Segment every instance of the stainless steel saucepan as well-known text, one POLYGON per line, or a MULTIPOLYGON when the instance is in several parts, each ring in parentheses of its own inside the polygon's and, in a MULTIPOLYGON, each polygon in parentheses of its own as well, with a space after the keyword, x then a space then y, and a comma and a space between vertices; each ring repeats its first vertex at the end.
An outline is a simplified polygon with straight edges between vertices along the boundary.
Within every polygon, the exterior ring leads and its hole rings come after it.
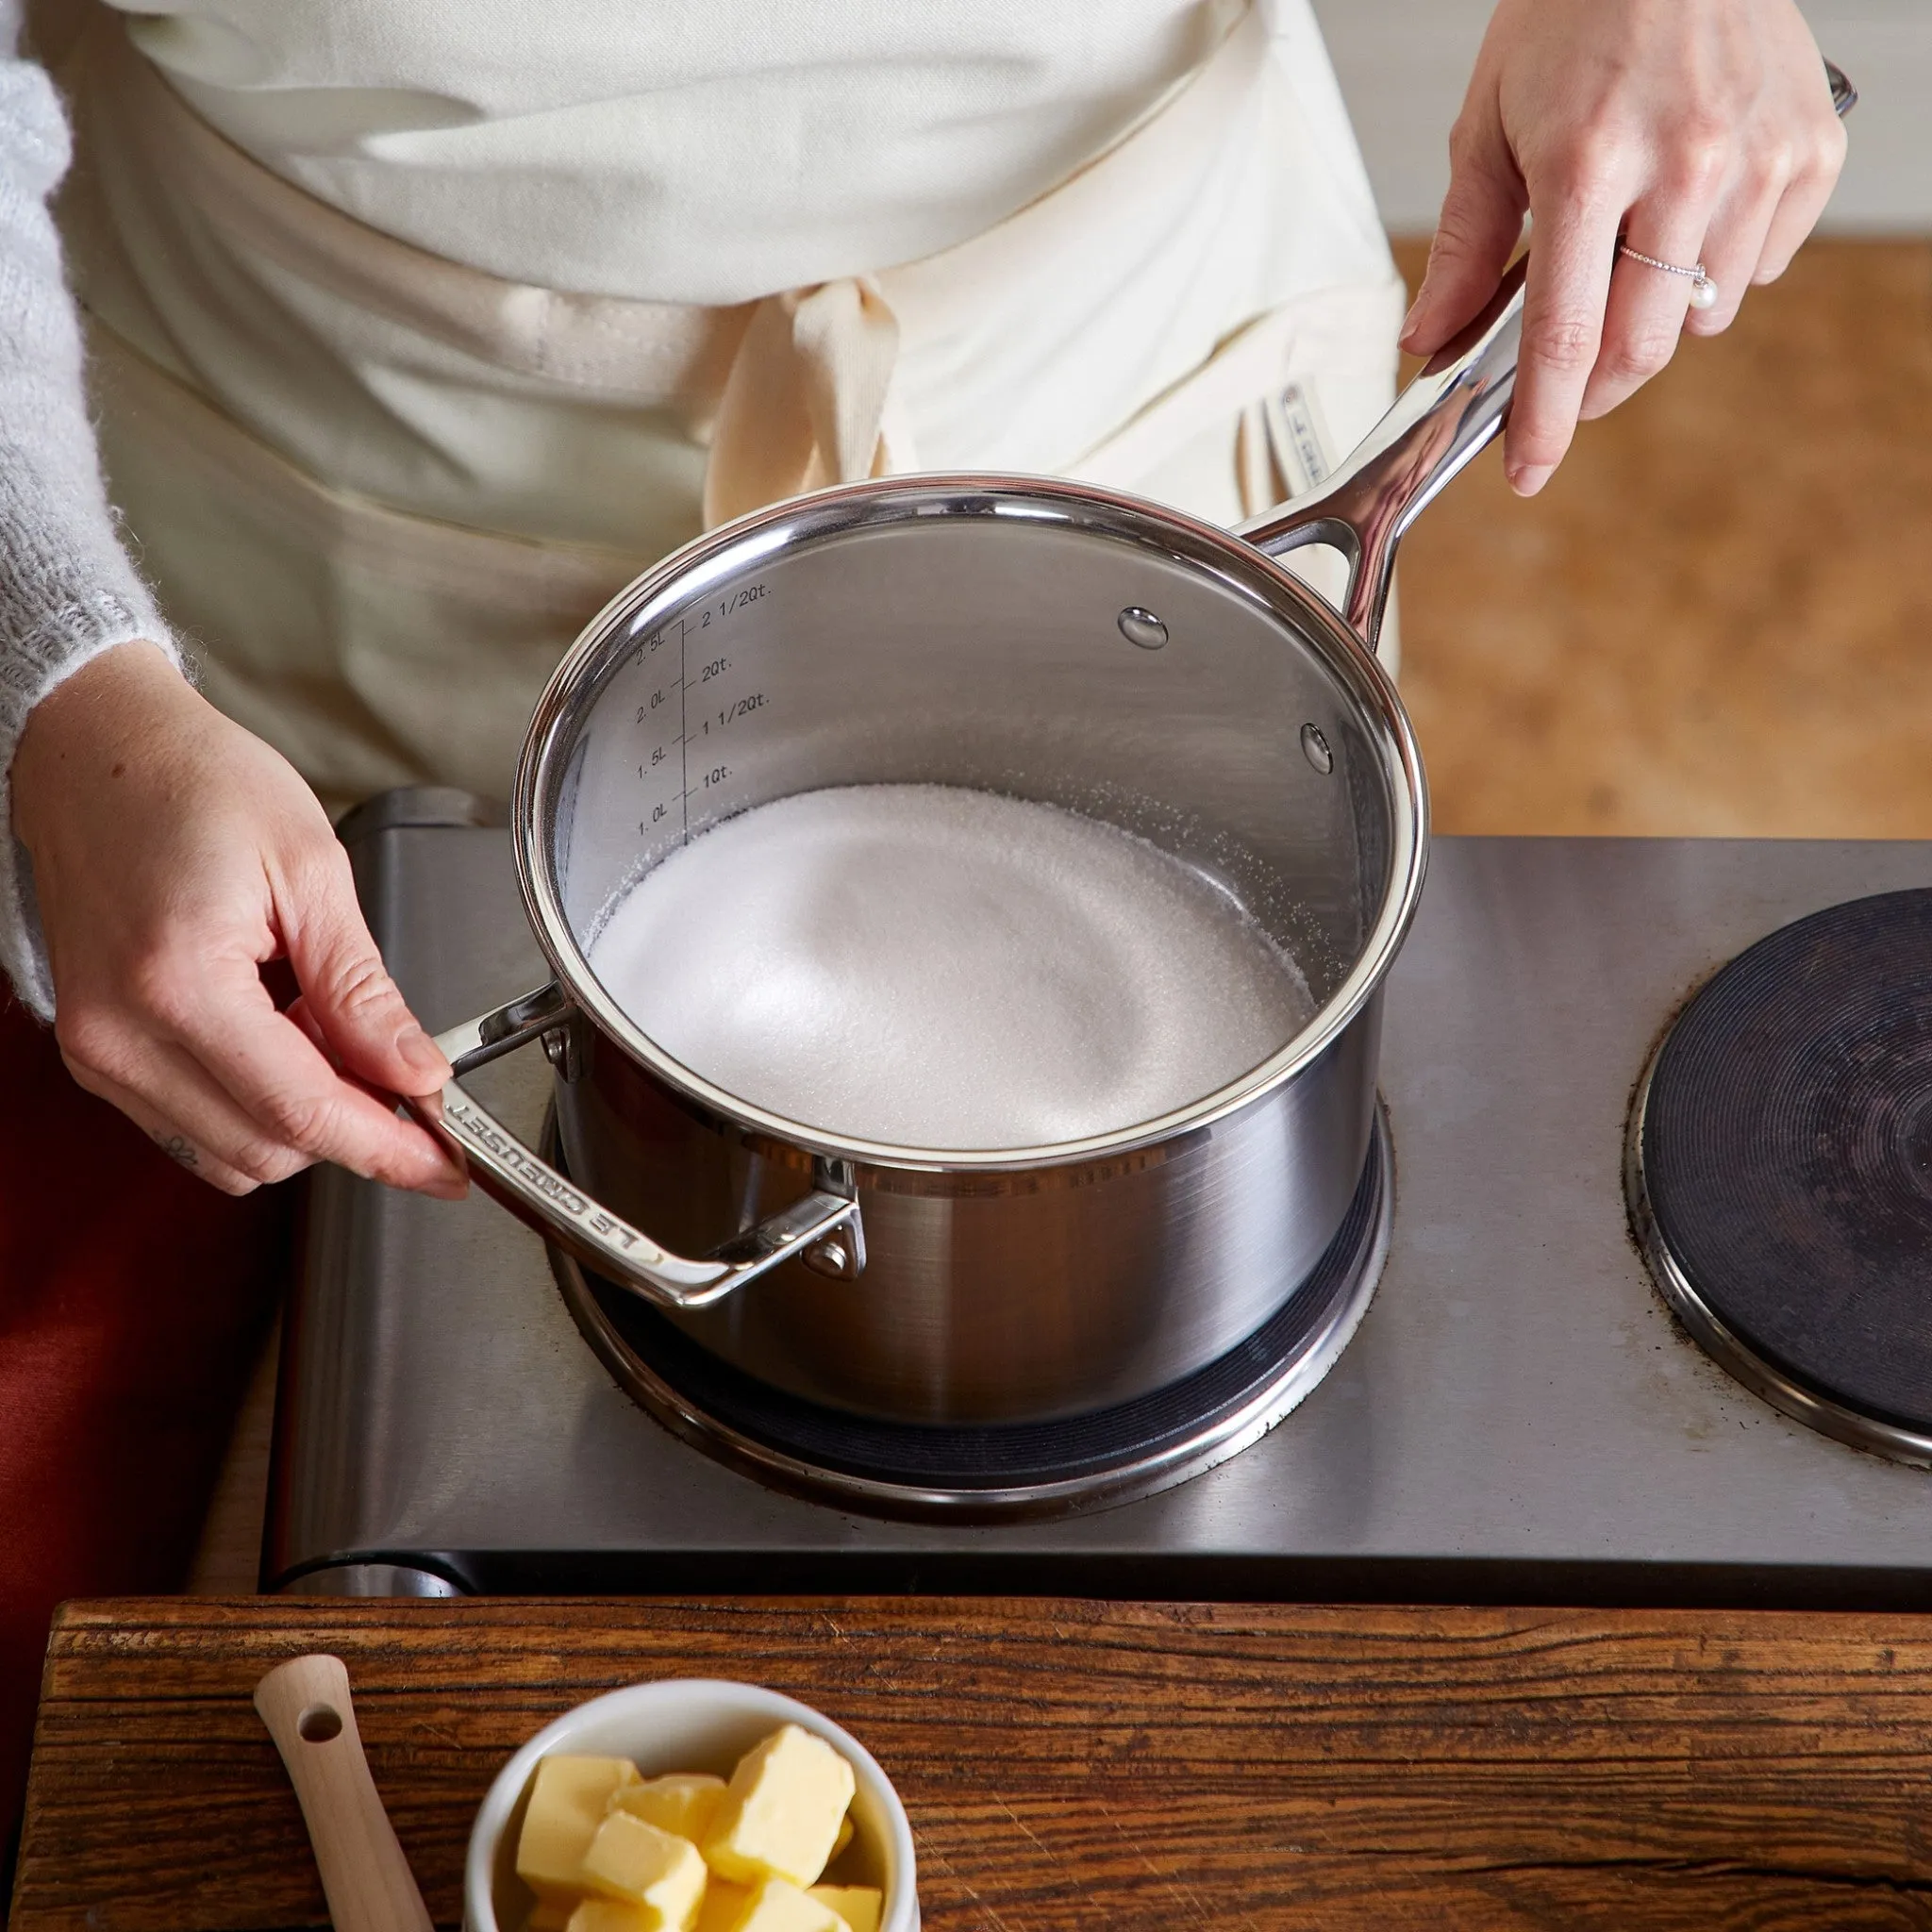
POLYGON ((632 584, 588 626, 548 684, 521 755, 512 824, 522 889, 553 982, 441 1038, 456 1068, 435 1123, 485 1189, 593 1270, 648 1299, 708 1348, 771 1384, 851 1412, 930 1424, 1046 1419, 1124 1400, 1189 1374, 1245 1339, 1283 1304, 1337 1233, 1362 1173, 1374 1124, 1381 989, 1417 906, 1427 849, 1424 778, 1403 703, 1374 655, 1398 541, 1417 513, 1499 429, 1513 386, 1522 314, 1515 282, 1471 334, 1412 385, 1323 493, 1236 534, 1103 489, 1030 477, 923 475, 858 484, 777 506, 703 537, 632 584), (586 959, 601 918, 641 873, 711 823, 808 788, 912 781, 976 787, 1068 808, 1138 833, 1226 888, 1300 963, 1320 1004, 1314 1020, 1258 1066, 1174 1112, 1066 1144, 961 1152, 857 1141, 762 1111, 668 1057, 605 990, 586 959), (490 1116, 459 1083, 482 1062, 541 1037, 556 1064, 556 1167, 490 1116), (1341 614, 1275 560, 1313 541, 1335 544, 1351 563, 1341 614))

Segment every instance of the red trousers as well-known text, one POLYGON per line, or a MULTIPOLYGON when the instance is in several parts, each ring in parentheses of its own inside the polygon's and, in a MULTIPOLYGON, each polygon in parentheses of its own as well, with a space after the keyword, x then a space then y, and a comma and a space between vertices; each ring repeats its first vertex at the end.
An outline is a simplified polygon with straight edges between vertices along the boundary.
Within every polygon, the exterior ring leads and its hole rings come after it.
POLYGON ((72 1082, 50 1033, 0 990, 0 1859, 18 1816, 51 1611, 67 1597, 172 1591, 182 1584, 240 1401, 288 1269, 292 1191, 283 1187, 240 1200, 223 1196, 169 1160, 123 1117, 72 1082))

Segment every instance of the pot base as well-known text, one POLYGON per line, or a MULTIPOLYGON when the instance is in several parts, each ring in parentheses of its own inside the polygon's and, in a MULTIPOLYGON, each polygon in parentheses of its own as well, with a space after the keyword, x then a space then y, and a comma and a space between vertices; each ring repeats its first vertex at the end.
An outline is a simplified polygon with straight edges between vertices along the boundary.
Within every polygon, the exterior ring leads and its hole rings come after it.
POLYGON ((550 1260, 566 1303, 584 1336, 628 1393, 670 1430, 729 1464, 782 1489, 879 1514, 959 1521, 1053 1515, 1127 1502, 1186 1481, 1250 1446, 1304 1400, 1338 1359, 1367 1308, 1387 1255, 1393 1203, 1392 1160, 1386 1122, 1378 1108, 1364 1171, 1341 1227, 1315 1268, 1270 1320, 1236 1348, 1180 1381, 1124 1404, 1050 1423, 940 1426, 874 1421, 811 1404, 752 1377, 699 1346, 639 1297, 596 1276, 553 1247, 550 1260))

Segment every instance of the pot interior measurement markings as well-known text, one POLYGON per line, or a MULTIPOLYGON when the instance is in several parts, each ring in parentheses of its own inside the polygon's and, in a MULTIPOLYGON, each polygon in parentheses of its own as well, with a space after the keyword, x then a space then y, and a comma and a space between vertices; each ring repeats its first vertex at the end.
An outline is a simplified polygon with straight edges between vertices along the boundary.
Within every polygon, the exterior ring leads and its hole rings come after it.
POLYGON ((635 722, 640 734, 638 777, 645 786, 648 804, 637 828, 646 839, 662 839, 675 813, 680 841, 688 842, 691 832, 690 806, 693 793, 716 806, 734 771, 724 741, 733 726, 770 708, 766 692, 739 689, 741 668, 726 641, 734 617, 769 597, 768 587, 761 583, 741 587, 662 626, 636 648, 634 666, 656 677, 636 708, 635 722))

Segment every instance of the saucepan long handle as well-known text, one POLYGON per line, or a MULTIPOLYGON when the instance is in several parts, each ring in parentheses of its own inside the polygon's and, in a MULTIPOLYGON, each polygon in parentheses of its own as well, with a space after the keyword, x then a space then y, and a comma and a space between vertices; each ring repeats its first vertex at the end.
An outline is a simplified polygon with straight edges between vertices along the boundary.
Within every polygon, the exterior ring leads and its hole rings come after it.
POLYGON ((834 1277, 855 1277, 863 1268, 864 1253, 858 1204, 838 1164, 823 1161, 811 1193, 698 1258, 669 1251, 597 1202, 528 1146, 466 1091, 461 1079, 475 1068, 570 1024, 574 1008, 554 982, 436 1038, 455 1074, 438 1095, 408 1105, 423 1124, 463 1156, 473 1177, 492 1198, 601 1275, 668 1309, 706 1307, 794 1255, 834 1277))
POLYGON ((1273 558, 1310 543, 1329 543, 1343 553, 1351 568, 1341 614, 1373 651, 1376 648, 1391 584, 1396 546, 1422 510, 1490 442, 1504 424, 1513 391, 1521 342, 1525 258, 1511 268, 1486 311, 1424 368, 1321 491, 1240 527, 1237 533, 1273 558))
MULTIPOLYGON (((1505 423, 1513 392, 1521 344, 1526 255, 1509 269, 1487 309, 1429 362, 1321 491, 1238 527, 1237 534, 1275 558, 1311 542, 1332 544, 1346 556, 1351 569, 1341 614, 1373 651, 1376 648, 1391 584, 1395 547, 1423 509, 1494 437, 1505 423)), ((1841 120, 1857 102, 1857 92, 1840 69, 1824 61, 1834 109, 1841 120)))

